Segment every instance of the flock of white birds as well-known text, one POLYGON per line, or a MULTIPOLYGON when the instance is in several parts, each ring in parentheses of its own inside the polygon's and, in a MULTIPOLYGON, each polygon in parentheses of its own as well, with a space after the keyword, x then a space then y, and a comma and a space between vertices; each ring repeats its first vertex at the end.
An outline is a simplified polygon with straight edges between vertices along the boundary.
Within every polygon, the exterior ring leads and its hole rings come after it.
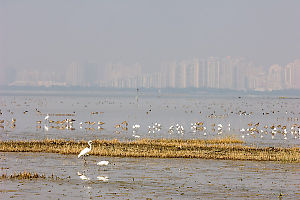
MULTIPOLYGON (((295 123, 287 125, 278 124, 264 125, 257 123, 248 123, 247 127, 240 128, 238 131, 241 135, 242 138, 249 136, 256 138, 263 138, 268 135, 271 135, 271 139, 273 139, 279 135, 285 140, 289 138, 292 139, 300 139, 300 124, 295 122, 299 120, 295 120, 294 119, 295 123)), ((203 136, 216 133, 217 135, 221 135, 225 131, 230 132, 231 128, 231 123, 225 125, 221 124, 217 124, 213 123, 206 126, 204 122, 199 121, 191 123, 189 129, 185 129, 183 125, 177 123, 175 124, 171 124, 167 130, 166 130, 170 135, 174 134, 178 134, 182 135, 186 133, 202 133, 203 136)), ((75 130, 74 125, 76 120, 72 118, 71 119, 57 120, 52 120, 48 113, 43 120, 36 121, 39 129, 43 124, 45 132, 50 130, 48 129, 55 128, 65 130, 75 130), (51 124, 62 125, 60 126, 55 126, 51 124)), ((124 121, 114 125, 115 131, 113 132, 118 134, 124 132, 132 132, 132 137, 137 139, 142 136, 138 134, 141 125, 137 124, 133 124, 131 130, 130 130, 128 121, 124 121)), ((104 126, 105 122, 101 121, 86 121, 78 123, 81 130, 83 127, 87 130, 95 130, 94 125, 96 125, 98 130, 100 131, 104 130, 104 126)), ((147 133, 150 134, 160 133, 163 128, 162 123, 155 122, 147 127, 147 133)), ((16 118, 12 118, 11 121, 0 120, 0 128, 4 129, 4 124, 12 129, 16 127, 16 118)))

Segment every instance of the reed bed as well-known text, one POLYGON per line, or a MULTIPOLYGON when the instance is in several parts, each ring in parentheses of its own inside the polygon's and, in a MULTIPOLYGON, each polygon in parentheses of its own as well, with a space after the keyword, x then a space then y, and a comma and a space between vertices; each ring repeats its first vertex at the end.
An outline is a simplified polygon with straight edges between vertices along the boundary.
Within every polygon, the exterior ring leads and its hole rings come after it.
POLYGON ((13 172, 15 173, 10 175, 4 174, 1 175, 1 179, 16 179, 20 180, 27 179, 46 179, 46 178, 45 174, 39 175, 38 173, 34 173, 25 171, 23 172, 18 172, 20 173, 13 172))
MULTIPOLYGON (((226 138, 206 140, 192 139, 194 140, 170 139, 143 139, 132 141, 106 140, 94 140, 92 144, 92 149, 89 154, 92 155, 103 156, 126 157, 146 157, 169 158, 193 158, 212 159, 235 160, 271 161, 294 162, 300 162, 300 150, 298 147, 284 148, 267 147, 261 148, 252 146, 250 147, 243 144, 243 142, 232 137, 226 137, 226 138)), ((47 139, 43 140, 17 141, 0 141, 0 152, 41 152, 67 154, 79 154, 82 149, 88 146, 86 141, 78 141, 58 139, 47 139)))
POLYGON ((53 174, 47 178, 45 174, 39 174, 36 172, 30 172, 24 171, 22 172, 15 172, 12 174, 11 175, 3 174, 0 177, 0 179, 5 179, 10 180, 15 179, 20 180, 24 180, 41 179, 47 179, 58 180, 62 179, 58 177, 53 174))

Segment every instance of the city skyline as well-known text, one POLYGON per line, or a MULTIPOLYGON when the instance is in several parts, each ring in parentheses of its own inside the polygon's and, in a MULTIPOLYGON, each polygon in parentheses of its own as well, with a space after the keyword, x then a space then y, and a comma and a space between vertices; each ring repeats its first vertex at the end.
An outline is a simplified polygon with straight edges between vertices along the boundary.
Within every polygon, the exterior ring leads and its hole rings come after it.
POLYGON ((32 68, 61 70, 67 68, 72 61, 88 61, 103 66, 110 62, 115 63, 120 62, 130 64, 138 61, 147 73, 158 71, 161 63, 167 60, 171 61, 213 56, 222 57, 229 55, 236 57, 245 57, 258 65, 269 66, 275 63, 281 66, 300 57, 300 28, 298 20, 300 16, 299 8, 300 2, 293 0, 284 1, 280 0, 250 1, 229 0, 225 1, 200 1, 196 0, 182 1, 178 0, 150 1, 143 0, 113 1, 82 1, 78 0, 70 1, 64 1, 54 0, 41 2, 37 0, 19 1, 1 0, 0 5, 0 69, 7 68, 15 68, 20 71, 32 68))
POLYGON ((113 88, 205 88, 228 89, 242 91, 266 91, 292 89, 300 89, 300 82, 297 78, 297 74, 300 74, 300 58, 292 61, 283 66, 276 64, 271 65, 267 67, 255 66, 253 62, 244 58, 236 58, 228 56, 222 58, 211 56, 206 58, 196 58, 165 62, 161 63, 160 70, 153 73, 144 73, 142 65, 138 62, 130 64, 125 64, 121 62, 110 62, 103 66, 96 63, 86 62, 71 62, 65 70, 58 71, 51 69, 41 71, 37 68, 22 70, 18 71, 12 68, 8 68, 4 70, 1 85, 14 86, 44 86, 48 87, 55 86, 63 86, 67 87, 71 86, 90 87, 113 88))
POLYGON ((125 2, 119 0, 107 1, 55 0, 42 2, 37 0, 20 1, 0 0, 0 85, 38 85, 53 86, 113 87, 128 88, 134 87, 175 88, 228 88, 236 90, 258 90, 262 91, 298 88, 298 81, 295 77, 300 75, 296 60, 300 58, 300 28, 299 24, 300 14, 298 10, 300 6, 300 1, 294 0, 285 1, 281 0, 249 1, 229 0, 225 1, 209 0, 191 0, 187 1, 175 0, 154 1, 142 0, 129 0, 125 2))

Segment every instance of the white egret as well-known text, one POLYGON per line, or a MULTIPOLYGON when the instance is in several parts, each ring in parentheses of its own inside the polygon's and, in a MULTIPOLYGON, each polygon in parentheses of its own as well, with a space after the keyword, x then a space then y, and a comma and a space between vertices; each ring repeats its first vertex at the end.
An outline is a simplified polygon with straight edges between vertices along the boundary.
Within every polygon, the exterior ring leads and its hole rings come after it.
POLYGON ((97 179, 100 181, 107 182, 109 179, 109 177, 105 176, 97 176, 97 179))
POLYGON ((138 124, 136 124, 132 126, 133 130, 133 131, 131 132, 136 133, 140 127, 140 125, 138 124))
POLYGON ((47 116, 45 118, 46 122, 49 118, 49 114, 47 114, 47 116))
POLYGON ((109 164, 109 161, 101 161, 96 164, 100 166, 105 166, 109 164))
POLYGON ((91 179, 83 174, 80 176, 80 179, 85 180, 89 180, 91 179))
POLYGON ((91 179, 82 173, 78 172, 77 173, 77 174, 80 178, 82 180, 89 180, 91 179))
POLYGON ((88 141, 89 147, 87 147, 81 151, 79 155, 78 156, 79 159, 81 156, 85 156, 87 153, 91 151, 91 145, 92 141, 90 141, 92 140, 88 141))

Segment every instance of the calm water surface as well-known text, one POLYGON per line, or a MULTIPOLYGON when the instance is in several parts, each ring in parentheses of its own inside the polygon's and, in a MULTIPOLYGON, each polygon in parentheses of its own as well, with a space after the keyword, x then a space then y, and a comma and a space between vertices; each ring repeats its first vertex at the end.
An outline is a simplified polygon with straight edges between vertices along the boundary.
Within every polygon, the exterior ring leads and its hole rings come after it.
POLYGON ((93 199, 99 197, 106 199, 144 199, 148 198, 155 199, 280 199, 278 196, 283 193, 282 199, 300 199, 300 177, 299 164, 286 164, 274 162, 226 161, 218 160, 186 159, 129 158, 121 158, 101 157, 91 156, 86 159, 86 165, 83 160, 78 160, 76 155, 67 155, 35 153, 0 153, 1 172, 9 174, 21 170, 34 171, 51 177, 52 173, 61 178, 61 180, 54 180, 50 179, 33 181, 28 180, 22 181, 17 180, 1 181, 0 191, 1 196, 5 199, 29 199, 33 197, 37 198, 62 199, 93 199), (111 163, 107 166, 97 166, 96 163, 101 160, 107 160, 111 163), (84 174, 90 180, 81 180, 77 173, 84 174), (108 177, 106 182, 97 180, 97 176, 108 177))
MULTIPOLYGON (((60 138, 76 140, 112 139, 116 138, 122 140, 135 140, 141 138, 198 138, 202 139, 229 136, 234 136, 244 141, 247 145, 268 146, 300 146, 299 131, 300 99, 294 98, 287 98, 252 96, 243 97, 233 96, 197 96, 145 95, 141 93, 138 98, 135 94, 131 95, 67 96, 0 96, 0 120, 4 120, 0 128, 0 140, 22 140, 52 138, 60 138), (55 122, 70 119, 77 120, 70 126, 55 122), (128 121, 128 130, 114 127, 124 121, 128 121), (201 122, 201 129, 193 130, 191 123, 201 122), (132 125, 140 125, 139 129, 133 130, 132 125), (102 126, 98 128, 98 121, 105 122, 102 126), (176 126, 184 128, 181 132, 176 130, 176 126), (49 113, 49 120, 44 119, 49 113), (161 125, 158 130, 156 123, 161 125), (270 129, 271 125, 277 130, 270 129), (87 124, 88 121, 95 124, 87 124), (170 131, 171 126, 175 127, 170 131)), ((46 198, 53 199, 84 199, 101 197, 105 199, 147 199, 208 199, 300 199, 300 181, 299 164, 292 164, 272 162, 227 161, 215 160, 187 159, 118 158, 105 158, 90 156, 85 163, 74 155, 43 154, 25 153, 0 153, 1 174, 9 174, 26 170, 45 174, 49 177, 52 173, 61 178, 59 181, 50 179, 33 181, 1 180, 0 197, 18 199, 46 198), (103 167, 97 166, 96 163, 101 160, 110 160, 110 165, 103 167), (84 175, 91 180, 81 180, 77 172, 84 175), (109 178, 106 182, 97 180, 97 176, 109 178), (281 192, 283 197, 278 197, 281 192)))
POLYGON ((0 96, 0 108, 2 113, 0 120, 6 120, 0 130, 2 140, 40 139, 49 138, 61 138, 78 140, 101 139, 109 139, 116 138, 122 140, 129 140, 139 138, 199 138, 222 137, 228 135, 233 135, 249 144, 272 146, 294 146, 300 144, 299 126, 300 100, 295 98, 283 99, 276 97, 233 97, 221 96, 215 97, 196 96, 198 97, 186 96, 175 97, 171 96, 145 96, 141 95, 137 102, 136 95, 130 96, 91 96, 87 97, 75 96, 0 96), (67 119, 75 119, 71 129, 67 129, 64 124, 50 123, 44 119, 47 114, 51 115, 48 120, 59 121, 67 119), (126 120, 128 124, 128 130, 116 129, 115 125, 119 124, 126 120), (195 131, 191 128, 191 123, 202 122, 202 129, 195 131), (159 131, 152 128, 156 123, 162 124, 159 131), (176 124, 183 127, 184 131, 179 133, 176 129, 176 124), (140 128, 134 132, 132 126, 139 123, 140 128), (106 123, 100 127, 96 126, 99 120, 106 123), (10 125, 12 118, 16 119, 15 126, 10 125), (173 132, 168 131, 171 126, 175 127, 173 132), (86 124, 88 121, 97 123, 93 125, 86 124), (58 116, 54 114, 63 114, 63 116, 58 116), (276 130, 270 129, 273 125, 276 130), (250 130, 256 128, 256 132, 250 130), (41 120, 41 124, 36 123, 41 120), (82 121, 83 125, 79 126, 82 121))

